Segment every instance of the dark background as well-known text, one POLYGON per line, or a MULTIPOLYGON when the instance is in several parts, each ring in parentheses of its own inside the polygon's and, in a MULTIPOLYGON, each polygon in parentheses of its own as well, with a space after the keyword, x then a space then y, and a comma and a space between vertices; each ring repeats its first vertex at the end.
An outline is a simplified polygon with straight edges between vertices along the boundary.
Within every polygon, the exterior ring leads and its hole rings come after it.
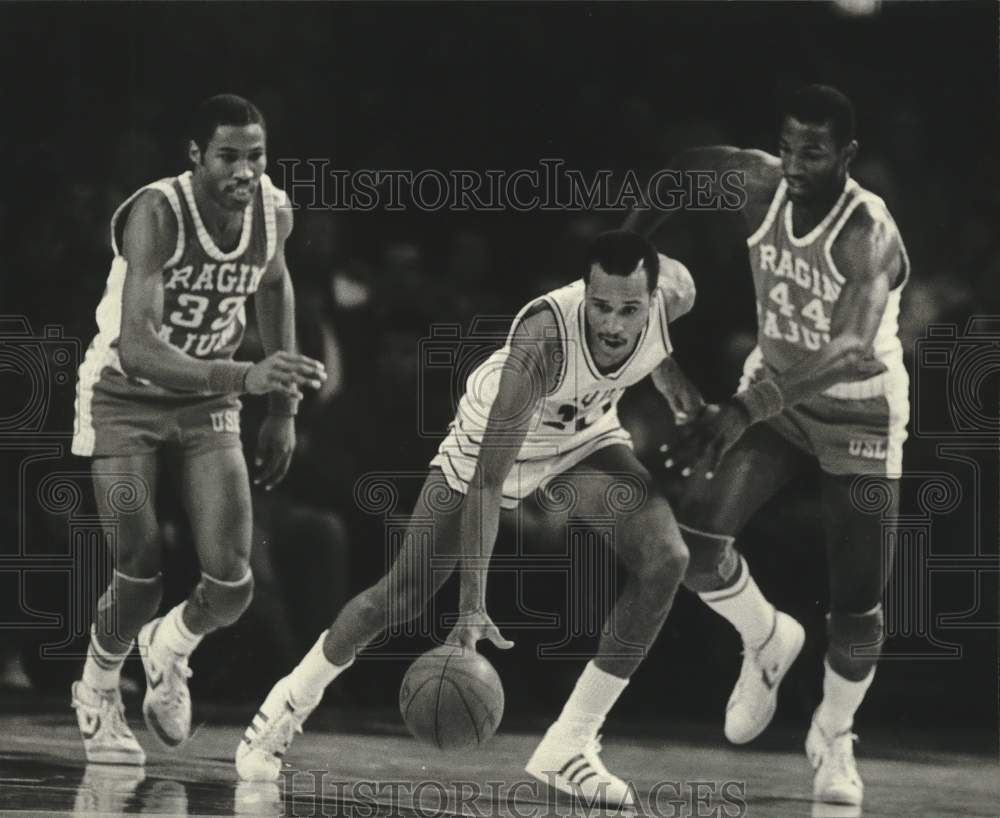
MULTIPOLYGON (((917 346, 931 323, 956 327, 947 355, 961 355, 968 316, 1000 313, 1000 163, 997 156, 997 6, 992 3, 891 3, 872 16, 851 16, 824 3, 544 4, 8 4, 0 8, 0 145, 7 160, 0 197, 1 313, 26 317, 36 337, 49 324, 86 349, 110 260, 106 225, 114 208, 139 185, 185 169, 186 121, 196 101, 223 90, 247 95, 268 117, 271 178, 285 185, 278 159, 325 159, 338 168, 534 169, 541 158, 559 158, 577 170, 649 173, 687 145, 721 143, 774 150, 780 98, 803 82, 836 84, 856 101, 861 149, 853 175, 886 199, 909 249, 914 275, 904 296, 901 331, 912 375, 922 365, 917 346)), ((358 509, 353 486, 365 473, 420 471, 433 453, 453 409, 448 389, 419 390, 420 343, 434 323, 468 324, 476 315, 510 315, 530 297, 579 276, 579 256, 590 235, 619 223, 624 213, 425 213, 411 208, 403 213, 298 211, 288 254, 298 293, 302 347, 340 373, 326 394, 304 405, 296 464, 277 497, 258 499, 257 601, 243 621, 194 658, 196 696, 234 701, 256 698, 293 664, 347 597, 376 578, 386 566, 384 519, 358 509)), ((950 473, 960 488, 955 504, 930 515, 924 545, 911 545, 896 584, 927 588, 896 622, 888 651, 921 656, 885 662, 859 719, 873 723, 991 728, 996 719, 996 572, 974 574, 976 553, 996 553, 997 461, 989 452, 990 422, 960 431, 979 470, 941 450, 957 430, 945 367, 923 372, 912 401, 927 420, 906 448, 908 513, 927 516, 920 482, 950 473), (944 561, 934 575, 915 555, 921 550, 944 561), (964 621, 948 626, 933 617, 965 611, 964 621), (960 656, 941 658, 944 642, 958 647, 960 656)), ((690 266, 699 289, 696 310, 672 329, 678 357, 712 398, 731 392, 756 327, 744 242, 731 216, 700 214, 675 218, 659 244, 690 266)), ((808 479, 770 505, 747 532, 743 545, 765 593, 809 627, 807 650, 787 681, 778 718, 803 724, 819 697, 826 572, 813 485, 808 479)), ((688 718, 718 722, 739 664, 736 633, 683 591, 663 633, 615 715, 665 723, 688 718)), ((29 468, 27 452, 7 447, 4 470, 3 554, 66 555, 89 510, 84 460, 56 455, 29 468), (81 488, 80 506, 55 512, 38 501, 38 485, 54 470, 66 471, 81 488)), ((557 712, 594 641, 584 633, 570 645, 581 657, 538 660, 537 644, 559 640, 558 629, 518 629, 529 617, 514 607, 512 579, 493 578, 490 605, 519 644, 511 654, 489 653, 506 681, 509 716, 557 712)), ((11 654, 21 650, 35 689, 61 691, 78 669, 82 633, 46 661, 37 657, 67 629, 26 628, 35 611, 66 611, 65 579, 27 569, 7 561, 1 573, 11 654)), ((392 703, 406 660, 360 662, 327 700, 376 707, 392 703)), ((665 406, 643 384, 622 404, 642 456, 653 466, 667 424, 665 406)), ((169 493, 162 498, 172 600, 180 600, 197 574, 182 520, 169 493)), ((72 421, 72 380, 49 389, 43 430, 4 425, 4 440, 61 442, 72 421)), ((528 574, 526 604, 537 611, 558 612, 567 604, 561 583, 528 574)), ((29 382, 16 365, 0 366, 4 418, 16 416, 29 382)), ((528 508, 523 548, 548 554, 562 542, 528 508)), ((262 407, 249 400, 243 426, 250 450, 262 407)), ((975 400, 993 407, 995 379, 984 378, 975 400)), ((423 651, 430 641, 419 636, 394 642, 395 650, 423 651)), ((400 480, 400 515, 419 484, 400 480)), ((497 554, 513 553, 515 537, 505 528, 497 554)), ((435 612, 447 612, 455 596, 449 587, 435 612)))

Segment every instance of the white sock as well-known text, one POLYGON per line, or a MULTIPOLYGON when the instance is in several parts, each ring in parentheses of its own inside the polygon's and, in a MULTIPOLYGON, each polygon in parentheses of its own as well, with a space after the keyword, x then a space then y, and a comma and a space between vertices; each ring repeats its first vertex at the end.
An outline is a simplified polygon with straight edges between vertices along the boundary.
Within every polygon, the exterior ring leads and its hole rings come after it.
POLYGON ((751 648, 759 647, 769 638, 775 626, 776 620, 776 612, 774 606, 766 600, 750 573, 749 568, 744 558, 740 555, 739 577, 734 586, 720 590, 699 593, 700 598, 711 608, 732 624, 740 634, 745 645, 751 648))
POLYGON ((175 659, 165 652, 186 657, 190 656, 202 639, 203 635, 192 633, 183 621, 183 610, 187 603, 185 601, 172 608, 164 617, 155 634, 151 649, 154 655, 154 660, 159 664, 170 663, 175 659))
POLYGON ((100 690, 113 690, 119 687, 121 666, 128 654, 117 655, 106 652, 99 644, 92 632, 88 648, 87 655, 83 671, 82 680, 87 686, 100 690))
POLYGON ((845 678, 832 669, 828 661, 824 661, 825 670, 823 687, 824 697, 816 713, 815 718, 820 728, 829 738, 852 728, 854 716, 874 678, 875 672, 874 666, 865 679, 855 682, 845 678))
POLYGON ((328 660, 323 651, 323 645, 328 632, 324 631, 310 650, 293 670, 289 677, 289 693, 294 703, 310 706, 318 702, 322 697, 327 686, 345 670, 353 664, 353 660, 344 665, 336 665, 328 660))
POLYGON ((596 735, 607 715, 629 682, 628 678, 621 678, 603 671, 591 660, 585 667, 554 726, 578 736, 590 738, 596 735))

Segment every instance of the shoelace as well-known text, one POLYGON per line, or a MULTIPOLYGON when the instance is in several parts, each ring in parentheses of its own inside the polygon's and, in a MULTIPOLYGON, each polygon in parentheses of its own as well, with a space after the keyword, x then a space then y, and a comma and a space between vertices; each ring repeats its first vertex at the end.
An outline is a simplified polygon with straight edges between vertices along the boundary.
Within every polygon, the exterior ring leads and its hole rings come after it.
POLYGON ((611 775, 604 765, 599 756, 602 750, 602 735, 599 734, 587 742, 583 749, 583 753, 594 768, 601 775, 610 777, 611 775))
POLYGON ((73 702, 74 709, 81 706, 96 707, 100 712, 105 730, 113 736, 134 740, 134 736, 128 726, 125 714, 124 704, 119 694, 114 692, 107 694, 99 693, 100 701, 96 706, 80 702, 73 702))
POLYGON ((188 665, 186 657, 180 656, 174 661, 164 671, 166 683, 163 696, 168 705, 175 708, 183 706, 189 698, 189 694, 186 682, 192 677, 193 672, 188 665))
POLYGON ((115 697, 110 709, 114 712, 111 721, 111 730, 118 736, 129 739, 135 739, 127 723, 125 716, 125 712, 124 705, 120 697, 115 697))
POLYGON ((832 763, 837 772, 849 778, 855 778, 857 774, 853 753, 853 743, 858 740, 858 735, 851 733, 842 733, 831 740, 829 744, 829 751, 832 763))

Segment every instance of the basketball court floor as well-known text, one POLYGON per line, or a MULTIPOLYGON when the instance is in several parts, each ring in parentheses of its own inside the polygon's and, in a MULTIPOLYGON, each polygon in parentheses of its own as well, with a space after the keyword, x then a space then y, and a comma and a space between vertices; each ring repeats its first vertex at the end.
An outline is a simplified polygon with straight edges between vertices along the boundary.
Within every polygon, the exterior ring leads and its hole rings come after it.
MULTIPOLYGON (((396 713, 360 716, 333 710, 319 710, 287 755, 287 771, 278 785, 240 784, 231 759, 250 708, 212 712, 184 747, 173 753, 162 752, 137 718, 131 720, 149 756, 144 770, 85 764, 72 710, 61 700, 32 701, 29 707, 6 700, 0 715, 0 816, 134 815, 185 816, 327 816, 448 818, 460 815, 510 818, 607 815, 596 807, 556 800, 522 770, 540 734, 542 725, 507 725, 481 750, 444 752, 419 744, 406 733, 396 713)), ((857 751, 867 789, 864 810, 811 803, 811 771, 800 748, 804 732, 777 725, 750 747, 727 746, 719 730, 668 725, 651 733, 645 724, 642 737, 629 739, 627 725, 611 723, 602 754, 609 768, 634 782, 640 813, 650 816, 739 816, 747 818, 784 818, 792 816, 942 818, 946 816, 1000 816, 1000 769, 990 732, 971 737, 865 731, 857 751)))

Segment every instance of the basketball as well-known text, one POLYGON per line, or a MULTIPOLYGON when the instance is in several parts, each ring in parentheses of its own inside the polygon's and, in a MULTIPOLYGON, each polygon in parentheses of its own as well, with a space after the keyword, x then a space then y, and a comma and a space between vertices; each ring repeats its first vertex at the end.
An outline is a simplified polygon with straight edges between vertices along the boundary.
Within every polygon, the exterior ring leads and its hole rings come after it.
POLYGON ((412 735, 419 740, 442 749, 451 749, 481 746, 493 736, 502 717, 504 706, 504 693, 500 677, 489 661, 480 654, 465 652, 453 646, 441 646, 422 655, 411 664, 402 681, 399 698, 401 715, 412 735))

